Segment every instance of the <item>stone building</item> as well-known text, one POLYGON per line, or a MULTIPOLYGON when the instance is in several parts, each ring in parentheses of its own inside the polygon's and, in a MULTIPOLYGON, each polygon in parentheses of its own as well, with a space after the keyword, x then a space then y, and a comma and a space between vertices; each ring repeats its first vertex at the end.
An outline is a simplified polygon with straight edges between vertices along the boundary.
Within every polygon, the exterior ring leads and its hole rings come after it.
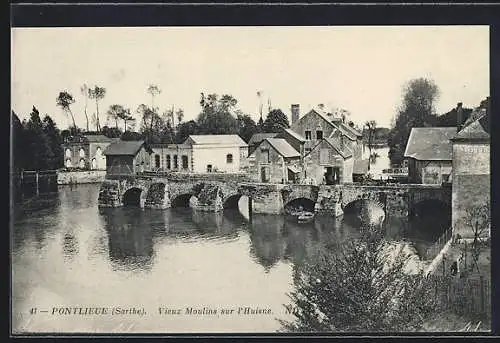
POLYGON ((428 184, 441 184, 445 182, 449 182, 452 171, 452 145, 450 140, 456 133, 456 127, 421 127, 419 128, 412 128, 405 151, 404 156, 407 161, 408 171, 408 180, 411 183, 428 184))
MULTIPOLYGON (((335 117, 331 114, 325 112, 321 109, 311 109, 309 112, 297 120, 292 122, 291 129, 301 136, 305 138, 305 153, 310 152, 315 145, 324 138, 336 138, 344 145, 348 147, 353 154, 353 159, 362 159, 363 145, 363 137, 361 132, 343 122, 341 118, 335 117)), ((294 105, 295 119, 299 116, 298 112, 299 110, 298 105, 294 105)))
POLYGON ((151 170, 151 156, 152 150, 148 147, 146 145, 144 141, 117 141, 108 146, 103 153, 106 157, 106 176, 119 175, 135 175, 135 174, 151 170))
POLYGON ((271 183, 299 183, 301 178, 300 153, 293 148, 284 138, 266 138, 261 143, 253 153, 255 162, 251 172, 254 177, 256 182, 271 183))
MULTIPOLYGON (((457 125, 459 132, 451 139, 452 143, 453 164, 452 175, 452 224, 454 233, 466 238, 472 238, 474 234, 470 224, 471 219, 478 220, 482 218, 471 218, 467 211, 489 205, 491 200, 490 193, 490 115, 489 99, 487 99, 485 106, 475 109, 469 118, 463 125, 457 125)), ((458 122, 460 122, 460 115, 458 115, 458 122)))
POLYGON ((174 171, 193 172, 193 160, 192 149, 190 145, 182 144, 152 144, 151 148, 153 152, 151 155, 151 165, 153 171, 174 171))
POLYGON ((352 151, 347 146, 343 145, 335 138, 324 138, 315 145, 309 153, 305 155, 304 159, 305 171, 305 176, 308 180, 312 180, 312 184, 325 184, 329 185, 334 184, 350 183, 353 182, 353 174, 354 160, 352 151))
POLYGON ((64 166, 71 169, 73 168, 87 170, 106 170, 106 159, 102 152, 113 142, 120 139, 115 139, 109 138, 103 135, 80 135, 76 136, 68 137, 62 145, 64 156, 64 166))

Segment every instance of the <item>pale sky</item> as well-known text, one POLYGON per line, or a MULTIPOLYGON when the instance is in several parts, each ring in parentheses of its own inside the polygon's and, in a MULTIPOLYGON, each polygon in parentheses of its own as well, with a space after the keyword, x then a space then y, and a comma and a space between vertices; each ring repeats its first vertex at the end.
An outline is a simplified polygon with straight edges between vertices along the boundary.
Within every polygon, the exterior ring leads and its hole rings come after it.
MULTIPOLYGON (((105 87, 108 92, 99 105, 102 124, 107 108, 113 104, 121 104, 134 111, 140 103, 150 104, 151 98, 146 91, 149 84, 157 84, 162 91, 155 101, 162 111, 173 106, 185 109, 185 120, 195 119, 199 112, 200 93, 229 93, 237 99, 241 110, 258 120, 259 100, 255 92, 263 91, 264 110, 270 97, 273 108, 280 108, 290 117, 290 104, 299 103, 302 115, 319 103, 350 110, 354 123, 361 124, 368 120, 376 120, 379 126, 389 126, 401 101, 402 86, 412 78, 425 77, 433 79, 442 92, 436 107, 439 113, 444 113, 461 102, 467 107, 476 107, 489 93, 489 28, 485 26, 395 26, 391 27, 347 26, 325 26, 321 27, 209 27, 71 28, 12 28, 12 108, 21 118, 27 118, 34 104, 42 114, 50 114, 60 128, 66 128, 71 122, 56 105, 56 97, 61 90, 69 91, 77 100, 72 108, 78 126, 85 127, 85 118, 83 113, 84 99, 80 92, 80 86, 85 83, 105 87)), ((88 110, 90 114, 95 111, 95 104, 90 100, 88 110)))

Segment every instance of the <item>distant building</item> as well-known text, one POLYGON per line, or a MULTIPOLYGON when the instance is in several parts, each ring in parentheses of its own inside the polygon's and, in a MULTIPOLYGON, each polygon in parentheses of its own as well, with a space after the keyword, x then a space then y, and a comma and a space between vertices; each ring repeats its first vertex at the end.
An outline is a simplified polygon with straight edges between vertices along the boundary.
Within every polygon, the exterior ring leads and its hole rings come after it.
POLYGON ((248 154, 248 144, 238 135, 191 135, 184 141, 183 145, 191 147, 192 153, 191 171, 196 173, 219 172, 224 172, 233 173, 240 172, 245 165, 248 154))
POLYGON ((439 184, 450 181, 449 179, 452 172, 452 145, 450 140, 456 133, 456 127, 423 127, 421 128, 412 128, 405 151, 404 156, 407 161, 408 169, 408 179, 410 183, 433 184, 439 184))
POLYGON ((455 234, 459 234, 463 237, 469 238, 473 237, 473 232, 467 222, 467 209, 471 209, 489 204, 491 200, 490 193, 490 120, 491 112, 488 98, 484 107, 480 107, 475 109, 467 121, 462 126, 458 126, 458 131, 452 139, 453 168, 452 181, 452 224, 455 234))
POLYGON ((305 155, 304 161, 305 167, 305 177, 310 180, 312 179, 314 184, 325 184, 329 185, 336 184, 349 183, 353 182, 353 174, 354 160, 352 151, 346 145, 342 145, 336 138, 324 138, 318 141, 309 153, 305 155))
POLYGON ((115 139, 109 138, 103 135, 80 135, 76 136, 68 137, 62 145, 64 156, 64 166, 67 168, 73 168, 87 170, 106 170, 106 159, 102 152, 113 142, 120 139, 115 139))
POLYGON ((138 173, 152 170, 150 162, 151 160, 150 154, 153 152, 146 146, 144 141, 117 141, 108 146, 103 153, 106 157, 106 172, 107 176, 117 175, 126 176, 132 176, 138 173))
POLYGON ((255 161, 252 172, 257 182, 270 183, 299 183, 301 176, 300 158, 300 153, 296 150, 284 138, 265 138, 253 152, 255 161))

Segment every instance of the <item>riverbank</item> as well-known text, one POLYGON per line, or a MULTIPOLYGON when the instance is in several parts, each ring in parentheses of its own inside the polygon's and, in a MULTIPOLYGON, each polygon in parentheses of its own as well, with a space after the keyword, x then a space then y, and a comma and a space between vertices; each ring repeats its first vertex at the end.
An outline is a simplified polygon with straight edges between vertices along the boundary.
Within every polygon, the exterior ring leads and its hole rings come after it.
POLYGON ((106 170, 92 170, 90 171, 58 171, 57 176, 57 184, 60 185, 81 184, 85 184, 100 183, 104 181, 106 174, 106 170))

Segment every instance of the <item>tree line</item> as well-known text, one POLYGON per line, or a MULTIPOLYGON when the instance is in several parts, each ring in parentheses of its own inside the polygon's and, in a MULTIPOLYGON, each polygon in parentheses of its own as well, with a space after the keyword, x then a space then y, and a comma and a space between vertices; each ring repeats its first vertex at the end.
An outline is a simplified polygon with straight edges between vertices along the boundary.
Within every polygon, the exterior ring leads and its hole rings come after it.
POLYGON ((135 112, 140 116, 140 123, 136 129, 136 120, 130 108, 120 104, 111 104, 105 113, 109 124, 102 126, 102 119, 99 110, 99 102, 106 96, 106 88, 98 86, 93 88, 83 85, 81 91, 85 100, 84 113, 86 121, 86 128, 77 127, 72 107, 76 100, 69 91, 61 91, 56 98, 56 103, 73 122, 68 129, 60 130, 49 115, 42 116, 34 105, 28 119, 22 121, 12 110, 13 160, 14 170, 38 170, 57 169, 63 167, 63 153, 61 145, 67 138, 83 134, 92 135, 101 134, 110 138, 120 138, 124 140, 144 140, 150 144, 180 144, 191 134, 239 134, 247 143, 252 135, 259 132, 278 132, 290 126, 287 116, 279 109, 270 109, 265 119, 256 123, 249 115, 242 112, 238 107, 238 101, 231 95, 205 94, 201 92, 200 103, 201 111, 195 120, 183 121, 184 109, 172 107, 160 113, 159 107, 155 105, 156 96, 162 92, 157 85, 151 85, 146 89, 151 98, 151 104, 140 104, 135 112), (88 110, 88 99, 95 99, 95 112, 89 117, 88 110), (90 122, 95 125, 94 130, 90 130, 90 122))

